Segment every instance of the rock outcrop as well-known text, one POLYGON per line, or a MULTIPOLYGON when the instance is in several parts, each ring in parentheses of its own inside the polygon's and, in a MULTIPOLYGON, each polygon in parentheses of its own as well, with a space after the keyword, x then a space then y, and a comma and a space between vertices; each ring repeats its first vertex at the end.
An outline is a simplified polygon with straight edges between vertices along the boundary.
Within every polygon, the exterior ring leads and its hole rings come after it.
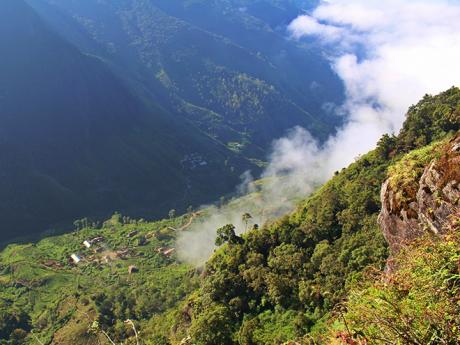
POLYGON ((387 180, 383 185, 381 193, 382 209, 378 219, 379 224, 389 245, 391 254, 394 255, 405 245, 428 232, 441 235, 447 232, 459 218, 460 214, 460 135, 458 135, 446 145, 441 147, 435 158, 426 166, 422 176, 416 183, 414 193, 401 201, 400 192, 392 189, 391 179, 387 180))

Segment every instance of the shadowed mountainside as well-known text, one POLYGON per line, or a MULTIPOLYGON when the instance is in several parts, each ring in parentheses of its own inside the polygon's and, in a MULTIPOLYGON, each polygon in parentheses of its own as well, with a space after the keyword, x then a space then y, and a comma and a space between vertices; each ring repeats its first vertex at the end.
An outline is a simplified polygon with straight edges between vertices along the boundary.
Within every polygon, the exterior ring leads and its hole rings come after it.
POLYGON ((318 46, 300 46, 294 41, 286 39, 285 25, 303 8, 294 2, 262 1, 255 2, 237 1, 187 1, 143 0, 115 1, 27 0, 53 28, 84 51, 102 57, 109 62, 113 70, 131 85, 138 93, 170 110, 178 116, 186 118, 212 137, 249 158, 264 160, 273 139, 284 135, 285 131, 297 125, 308 128, 316 138, 325 139, 341 121, 331 110, 343 101, 343 87, 318 46))
POLYGON ((81 216, 103 216, 115 210, 123 210, 131 214, 159 216, 175 206, 185 208, 189 204, 210 201, 231 190, 239 180, 239 173, 253 166, 187 122, 173 117, 165 110, 142 101, 99 59, 85 55, 54 32, 23 1, 5 0, 0 3, 0 44, 2 51, 0 70, 0 157, 1 189, 0 214, 3 220, 1 240, 29 234, 60 222, 70 222, 81 216))

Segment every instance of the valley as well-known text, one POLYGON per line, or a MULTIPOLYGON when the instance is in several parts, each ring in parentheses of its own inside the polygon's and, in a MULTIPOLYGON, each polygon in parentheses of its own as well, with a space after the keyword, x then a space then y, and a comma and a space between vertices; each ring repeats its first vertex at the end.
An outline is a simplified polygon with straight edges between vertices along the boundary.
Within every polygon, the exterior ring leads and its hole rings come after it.
MULTIPOLYGON (((457 318, 450 319, 435 313, 444 311, 456 316, 458 242, 458 154, 460 121, 456 117, 460 104, 460 89, 453 88, 437 96, 427 96, 408 112, 405 124, 398 136, 384 135, 375 149, 335 175, 329 182, 298 204, 296 210, 284 216, 247 229, 224 226, 215 232, 217 248, 204 266, 194 266, 181 260, 176 246, 178 238, 191 230, 190 225, 212 216, 213 208, 158 222, 135 220, 117 213, 101 224, 93 224, 86 219, 75 222, 75 231, 65 235, 46 238, 34 244, 10 245, 0 255, 0 309, 3 344, 32 344, 36 341, 46 344, 109 344, 113 342, 152 344, 280 344, 291 341, 300 344, 345 344, 350 341, 379 340, 375 327, 385 332, 390 339, 399 340, 398 329, 407 330, 406 316, 412 318, 410 330, 427 329, 432 333, 442 326, 441 339, 458 339, 458 333, 447 330, 458 322, 457 318), (398 292, 401 286, 386 283, 389 274, 402 284, 404 275, 415 285, 404 288, 420 297, 412 302, 398 292), (434 300, 422 294, 422 286, 446 291, 434 300), (423 225, 414 234, 410 225, 416 218, 438 228, 434 231, 423 225), (345 299, 353 308, 345 309, 347 325, 338 311, 345 299), (384 320, 392 319, 399 309, 402 313, 388 329, 384 320), (393 193, 379 194, 386 180, 393 193), (387 308, 376 301, 384 297, 393 303, 387 308), (393 262, 399 262, 390 274, 382 270, 393 262), (427 319, 424 310, 429 305, 436 312, 427 319), (414 188, 424 192, 417 193, 418 210, 414 205, 414 188), (381 306, 380 314, 373 314, 372 305, 381 306), (441 273, 449 282, 432 279, 441 273), (430 252, 437 261, 423 261, 430 252), (416 212, 407 219, 407 206, 416 212), (420 280, 434 284, 420 286, 420 280), (429 247, 435 244, 437 249, 434 254, 429 247), (429 180, 429 193, 423 183, 429 180), (407 251, 415 259, 407 260, 407 251), (431 195, 437 195, 438 201, 431 199, 431 195)), ((251 200, 250 195, 230 201, 228 208, 251 200)))
POLYGON ((0 0, 0 345, 460 345, 460 87, 458 33, 460 29, 460 4, 452 1, 268 0, 0 0))
MULTIPOLYGON (((271 142, 297 124, 309 128, 318 139, 324 140, 341 120, 321 107, 325 104, 339 104, 343 98, 343 87, 324 59, 288 40, 261 20, 239 10, 226 14, 230 5, 217 2, 210 8, 231 24, 233 33, 212 30, 211 14, 202 12, 198 3, 190 7, 186 2, 139 1, 87 2, 30 0, 4 0, 1 5, 0 45, 3 52, 1 68, 0 95, 1 154, 0 213, 4 223, 0 243, 38 239, 42 234, 59 233, 68 229, 74 219, 87 217, 102 221, 116 210, 133 217, 143 217, 152 220, 164 217, 172 208, 184 213, 187 207, 215 202, 219 197, 232 193, 240 182, 240 176, 247 170, 258 176, 265 165, 271 142), (262 42, 252 49, 238 40, 243 36, 234 30, 254 32, 254 43, 265 37, 277 43, 273 50, 264 49, 262 42), (303 79, 292 69, 293 61, 306 58, 299 67, 317 72, 303 79), (272 55, 281 50, 284 56, 272 55)), ((291 17, 295 6, 291 5, 285 20, 291 17)))

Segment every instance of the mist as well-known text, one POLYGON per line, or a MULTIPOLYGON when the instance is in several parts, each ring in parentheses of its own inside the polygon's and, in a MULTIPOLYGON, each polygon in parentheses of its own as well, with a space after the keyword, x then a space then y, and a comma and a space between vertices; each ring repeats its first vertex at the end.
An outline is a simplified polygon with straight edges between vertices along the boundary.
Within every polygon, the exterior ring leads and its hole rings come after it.
POLYGON ((187 231, 180 233, 177 243, 178 255, 181 260, 197 265, 203 264, 210 256, 215 248, 214 244, 217 229, 227 224, 233 224, 239 234, 250 229, 255 224, 262 225, 267 221, 274 219, 292 210, 299 200, 312 192, 321 184, 325 182, 329 174, 324 171, 324 167, 319 158, 323 155, 318 143, 304 128, 296 127, 289 132, 287 136, 275 141, 272 146, 272 152, 269 158, 269 164, 262 176, 262 180, 254 182, 249 171, 242 175, 242 183, 237 189, 237 196, 226 204, 219 207, 215 206, 203 206, 206 215, 195 221, 187 231), (253 218, 246 224, 242 219, 243 213, 249 213, 253 218))
POLYGON ((177 245, 180 259, 198 265, 203 263, 213 252, 216 229, 226 224, 234 224, 239 232, 246 231, 246 226, 241 218, 243 213, 249 212, 253 217, 252 222, 260 224, 292 210, 297 200, 304 198, 332 176, 333 172, 347 166, 358 156, 374 148, 376 143, 384 133, 397 133, 402 125, 408 107, 418 101, 426 94, 436 94, 454 86, 460 85, 460 1, 435 0, 389 0, 384 2, 371 0, 332 0, 323 2, 312 11, 296 18, 288 27, 288 36, 294 40, 315 39, 323 48, 337 74, 343 81, 346 92, 346 102, 334 110, 345 117, 345 125, 322 146, 303 128, 295 128, 284 138, 276 140, 273 144, 268 166, 263 175, 264 183, 259 185, 252 182, 250 173, 246 173, 238 190, 241 195, 249 194, 239 202, 209 209, 209 217, 205 217, 179 236, 177 245))

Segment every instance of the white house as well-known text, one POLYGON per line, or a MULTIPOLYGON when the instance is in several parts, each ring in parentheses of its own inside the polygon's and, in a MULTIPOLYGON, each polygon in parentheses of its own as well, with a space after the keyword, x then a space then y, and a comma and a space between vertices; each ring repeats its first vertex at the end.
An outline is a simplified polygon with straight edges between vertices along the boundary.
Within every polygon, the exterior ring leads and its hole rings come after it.
POLYGON ((81 260, 81 259, 78 255, 74 254, 73 255, 72 253, 71 258, 74 262, 76 264, 78 264, 81 260))
POLYGON ((89 241, 85 240, 83 243, 86 248, 90 248, 91 247, 91 243, 89 241))

